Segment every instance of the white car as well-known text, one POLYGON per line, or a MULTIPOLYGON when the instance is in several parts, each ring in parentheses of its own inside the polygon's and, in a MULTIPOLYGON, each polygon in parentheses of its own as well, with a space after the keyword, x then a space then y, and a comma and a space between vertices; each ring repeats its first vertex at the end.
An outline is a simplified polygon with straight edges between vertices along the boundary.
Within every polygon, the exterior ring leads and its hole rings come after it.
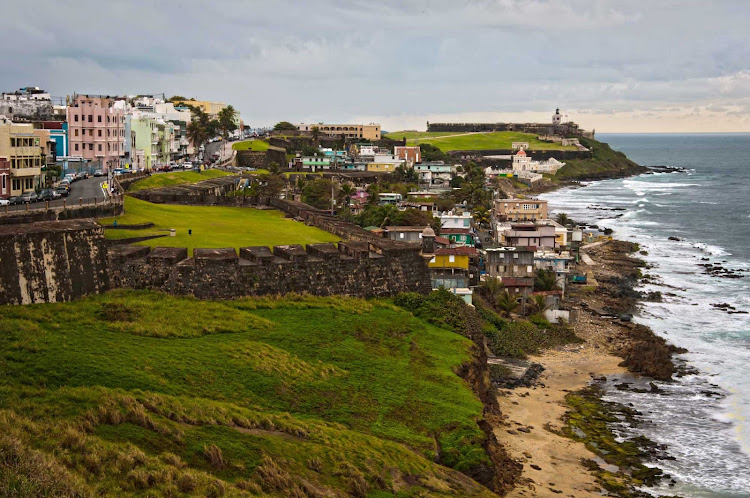
POLYGON ((10 201, 7 199, 0 199, 0 206, 5 206, 10 205, 10 201))

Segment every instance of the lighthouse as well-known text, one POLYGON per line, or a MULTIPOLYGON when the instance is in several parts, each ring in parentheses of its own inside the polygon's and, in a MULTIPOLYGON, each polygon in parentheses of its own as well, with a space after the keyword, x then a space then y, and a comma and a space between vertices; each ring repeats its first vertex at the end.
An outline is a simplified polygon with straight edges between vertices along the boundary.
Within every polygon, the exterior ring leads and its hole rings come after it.
POLYGON ((552 117, 552 124, 556 126, 556 125, 560 125, 562 122, 562 116, 560 113, 560 111, 558 107, 552 117))

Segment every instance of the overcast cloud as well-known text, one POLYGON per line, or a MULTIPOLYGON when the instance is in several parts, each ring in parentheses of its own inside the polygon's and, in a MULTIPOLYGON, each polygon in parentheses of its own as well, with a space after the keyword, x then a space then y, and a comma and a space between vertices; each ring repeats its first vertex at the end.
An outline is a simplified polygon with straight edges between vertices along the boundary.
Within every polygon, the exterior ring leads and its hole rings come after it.
POLYGON ((603 131, 750 131, 750 1, 635 0, 623 1, 560 0, 394 1, 251 1, 231 0, 166 2, 138 0, 124 2, 95 0, 40 1, 29 4, 14 1, 3 5, 0 29, 0 89, 7 91, 28 85, 40 86, 61 97, 74 92, 113 94, 164 93, 232 103, 251 126, 268 125, 282 119, 298 122, 345 121, 380 121, 385 129, 424 129, 426 120, 476 120, 489 121, 548 120, 555 106, 585 127, 603 131))

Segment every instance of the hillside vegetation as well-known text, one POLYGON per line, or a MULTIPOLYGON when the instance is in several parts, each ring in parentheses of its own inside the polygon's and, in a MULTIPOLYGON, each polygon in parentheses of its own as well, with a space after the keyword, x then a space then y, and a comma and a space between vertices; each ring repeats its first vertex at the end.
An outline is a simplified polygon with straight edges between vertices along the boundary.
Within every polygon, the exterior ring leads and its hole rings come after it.
POLYGON ((231 175, 232 173, 225 171, 214 169, 209 169, 201 172, 193 171, 175 172, 154 174, 148 177, 133 183, 128 189, 129 192, 152 188, 157 188, 187 184, 191 184, 213 178, 231 175))
POLYGON ((169 229, 176 229, 175 237, 168 236, 139 242, 135 245, 144 245, 168 247, 188 247, 190 254, 194 248, 212 248, 294 244, 303 244, 329 242, 337 242, 340 238, 326 231, 287 218, 280 211, 255 209, 247 207, 189 206, 150 203, 130 196, 125 196, 125 215, 99 220, 102 225, 112 225, 115 219, 122 225, 154 223, 155 227, 145 230, 111 229, 104 231, 107 239, 118 239, 151 235, 166 234, 169 229))
POLYGON ((475 150, 512 149, 512 142, 529 142, 529 150, 577 150, 576 146, 562 146, 558 143, 538 141, 536 134, 505 131, 503 132, 471 132, 463 133, 441 132, 391 132, 386 137, 399 141, 406 136, 408 145, 412 145, 428 143, 437 147, 445 152, 456 150, 475 150))
POLYGON ((581 144, 593 151, 593 158, 586 159, 565 160, 566 165, 556 173, 555 178, 563 180, 586 180, 621 177, 641 173, 648 170, 644 167, 640 166, 626 157, 624 153, 612 149, 608 144, 591 139, 580 138, 581 144))
POLYGON ((456 372, 471 360, 472 342, 439 324, 432 325, 385 301, 344 298, 258 298, 216 302, 173 297, 153 292, 117 291, 71 303, 0 307, 0 496, 364 496, 495 496, 464 474, 489 463, 483 444, 486 437, 477 424, 482 416, 482 404, 456 372))

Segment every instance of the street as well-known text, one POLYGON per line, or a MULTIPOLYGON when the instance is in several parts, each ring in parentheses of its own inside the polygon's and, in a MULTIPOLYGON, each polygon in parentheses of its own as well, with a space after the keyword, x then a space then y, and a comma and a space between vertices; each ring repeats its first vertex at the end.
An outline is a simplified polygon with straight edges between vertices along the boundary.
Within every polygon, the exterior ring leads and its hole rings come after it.
MULTIPOLYGON (((104 201, 104 194, 100 185, 108 180, 105 176, 79 180, 71 184, 70 194, 67 198, 63 198, 48 202, 51 207, 63 207, 63 199, 68 206, 76 205, 79 203, 79 199, 83 199, 84 203, 90 202, 95 198, 99 201, 104 201)), ((16 211, 24 211, 27 209, 25 204, 5 206, 0 208, 4 213, 7 208, 7 212, 16 211)), ((42 209, 46 206, 44 201, 29 204, 28 210, 42 209)))

